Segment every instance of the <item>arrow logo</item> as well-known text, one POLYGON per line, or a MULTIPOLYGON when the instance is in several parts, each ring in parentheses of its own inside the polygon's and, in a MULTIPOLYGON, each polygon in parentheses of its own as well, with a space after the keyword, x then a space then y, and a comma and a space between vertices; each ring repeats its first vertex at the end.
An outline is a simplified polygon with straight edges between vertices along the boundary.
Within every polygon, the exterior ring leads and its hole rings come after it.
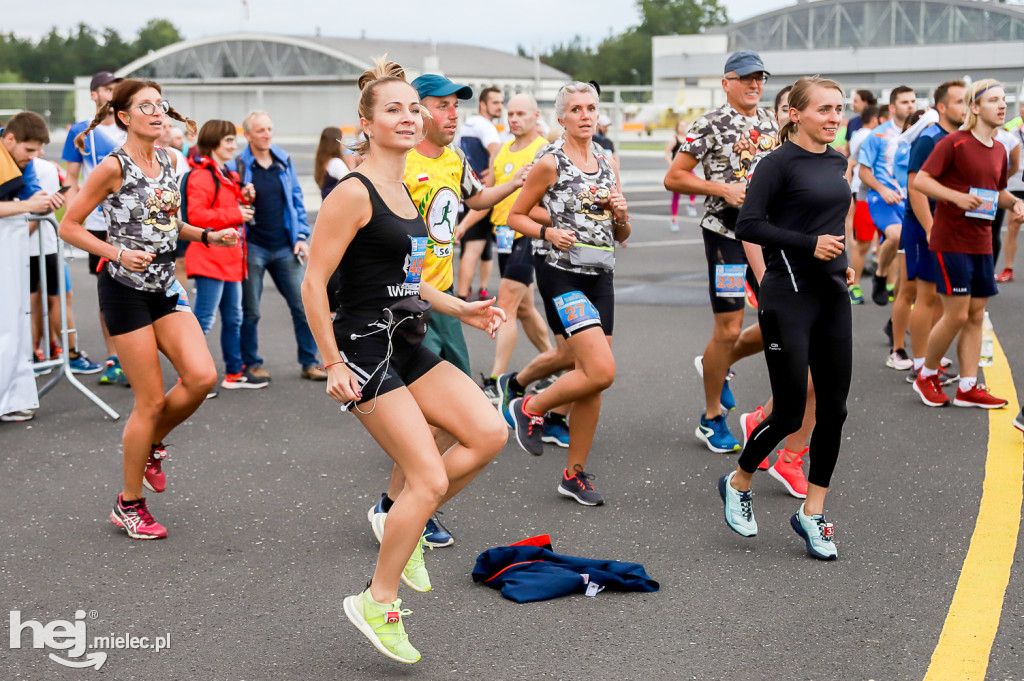
POLYGON ((107 658, 107 652, 94 652, 87 654, 83 660, 79 661, 71 660, 67 660, 52 653, 49 654, 49 658, 58 663, 68 667, 77 668, 83 668, 94 667, 98 671, 103 665, 107 658))

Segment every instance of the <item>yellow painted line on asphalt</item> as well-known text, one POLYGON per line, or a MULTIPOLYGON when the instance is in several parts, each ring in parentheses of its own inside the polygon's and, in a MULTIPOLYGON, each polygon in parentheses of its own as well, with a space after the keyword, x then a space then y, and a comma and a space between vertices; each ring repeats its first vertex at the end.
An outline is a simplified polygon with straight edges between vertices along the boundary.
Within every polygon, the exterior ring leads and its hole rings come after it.
POLYGON ((925 677, 925 681, 984 681, 993 642, 997 632, 1018 538, 1022 503, 1022 472, 1024 468, 1024 447, 1020 433, 1010 424, 1020 408, 1006 357, 997 339, 994 344, 993 365, 985 369, 986 382, 992 394, 1010 400, 1006 409, 989 411, 989 437, 982 496, 975 528, 946 620, 925 677))

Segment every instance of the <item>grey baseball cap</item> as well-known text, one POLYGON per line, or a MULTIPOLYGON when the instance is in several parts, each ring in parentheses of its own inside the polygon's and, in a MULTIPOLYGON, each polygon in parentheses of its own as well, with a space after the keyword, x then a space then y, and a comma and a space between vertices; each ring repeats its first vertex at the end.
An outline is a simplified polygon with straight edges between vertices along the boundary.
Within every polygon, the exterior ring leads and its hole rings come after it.
POLYGON ((724 73, 732 71, 739 76, 746 76, 758 72, 762 72, 770 76, 761 58, 755 51, 749 50, 742 50, 734 53, 729 57, 725 64, 724 73))

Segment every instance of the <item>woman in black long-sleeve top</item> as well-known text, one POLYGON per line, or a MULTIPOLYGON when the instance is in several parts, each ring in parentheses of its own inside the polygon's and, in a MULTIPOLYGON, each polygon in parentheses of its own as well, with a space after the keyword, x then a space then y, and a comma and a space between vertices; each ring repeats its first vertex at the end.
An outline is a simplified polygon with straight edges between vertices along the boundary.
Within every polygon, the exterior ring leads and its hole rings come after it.
POLYGON ((816 425, 811 436, 807 499, 790 521, 793 528, 805 541, 810 555, 827 561, 836 557, 832 525, 824 520, 823 502, 838 455, 852 370, 852 324, 847 285, 852 279, 843 242, 850 189, 845 179, 846 159, 829 146, 841 124, 843 95, 839 85, 830 80, 804 77, 790 91, 790 120, 780 131, 781 146, 761 161, 748 187, 736 227, 737 238, 763 246, 766 268, 761 284, 758 314, 775 405, 772 414, 753 431, 739 459, 737 470, 721 477, 719 485, 728 525, 744 537, 757 535, 750 484, 759 463, 787 436, 800 428, 805 406, 808 368, 817 387, 816 425))

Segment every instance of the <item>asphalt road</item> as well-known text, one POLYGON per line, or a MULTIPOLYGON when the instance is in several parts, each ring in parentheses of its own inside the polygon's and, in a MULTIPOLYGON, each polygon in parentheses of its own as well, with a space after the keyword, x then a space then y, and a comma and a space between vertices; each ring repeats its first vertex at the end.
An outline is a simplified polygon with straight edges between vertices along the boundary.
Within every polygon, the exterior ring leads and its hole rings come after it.
MULTIPOLYGON (((836 528, 840 560, 825 564, 809 558, 787 521, 799 504, 767 475, 754 481, 760 536, 744 540, 725 526, 715 481, 735 464, 735 457, 709 453, 693 434, 703 397, 691 360, 703 350, 712 326, 697 220, 684 218, 682 232, 669 233, 665 192, 630 193, 636 235, 618 255, 615 348, 618 374, 606 397, 589 469, 608 503, 584 509, 554 492, 565 455, 550 446, 541 459, 526 455, 512 442, 444 514, 458 542, 425 557, 435 590, 424 595, 402 590, 411 640, 424 654, 411 668, 386 660, 345 620, 341 600, 361 590, 373 567, 377 546, 365 516, 384 486, 391 463, 356 422, 323 394, 323 385, 301 381, 286 307, 269 283, 264 300, 261 347, 274 381, 267 390, 224 392, 169 437, 168 491, 150 498, 150 509, 171 535, 159 542, 130 541, 106 519, 120 487, 120 422, 112 422, 65 383, 45 397, 34 422, 0 426, 0 610, 21 610, 21 620, 72 620, 81 608, 89 636, 171 636, 167 650, 112 650, 100 671, 68 669, 48 659, 46 649, 8 648, 6 624, 0 637, 0 666, 6 679, 437 679, 606 679, 921 680, 939 636, 974 526, 984 473, 988 420, 981 410, 923 408, 903 375, 885 367, 884 309, 869 304, 855 309, 855 367, 845 442, 826 505, 836 528), (557 552, 641 562, 662 587, 658 593, 581 596, 519 606, 469 579, 481 550, 549 532, 557 552)), ((999 681, 1024 680, 1024 577, 1019 546, 986 678, 999 681)), ((989 308, 1020 390, 1024 389, 1024 336, 1020 332, 1024 282, 1005 286, 989 308)), ((75 303, 84 348, 100 356, 94 288, 81 260, 73 263, 75 303)), ((732 386, 741 407, 729 422, 738 434, 738 413, 762 402, 768 395, 767 373, 759 356, 740 362, 732 386)), ((494 346, 483 334, 467 330, 475 370, 489 369, 494 346)), ((118 387, 95 387, 124 416, 131 409, 131 391, 118 387)), ((520 367, 531 355, 521 339, 513 363, 520 367)))

